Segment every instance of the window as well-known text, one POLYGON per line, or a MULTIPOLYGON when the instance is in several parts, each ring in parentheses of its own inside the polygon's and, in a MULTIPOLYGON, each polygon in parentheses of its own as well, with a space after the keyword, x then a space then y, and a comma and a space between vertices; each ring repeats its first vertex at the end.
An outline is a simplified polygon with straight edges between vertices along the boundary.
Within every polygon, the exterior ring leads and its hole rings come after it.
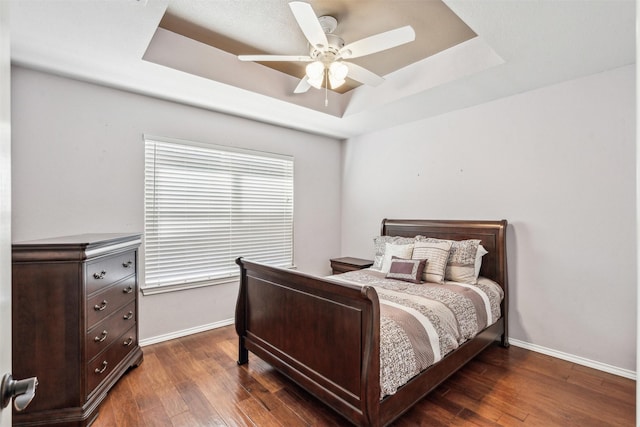
POLYGON ((287 156, 188 142, 145 137, 145 289, 194 287, 226 281, 240 274, 234 259, 240 256, 256 261, 282 267, 291 267, 293 263, 293 159, 287 156))

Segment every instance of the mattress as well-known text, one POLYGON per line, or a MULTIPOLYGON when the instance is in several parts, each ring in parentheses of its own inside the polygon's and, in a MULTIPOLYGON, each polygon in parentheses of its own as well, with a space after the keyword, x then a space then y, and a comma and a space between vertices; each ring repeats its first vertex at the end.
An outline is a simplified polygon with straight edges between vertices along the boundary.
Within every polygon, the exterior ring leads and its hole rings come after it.
POLYGON ((495 322, 501 317, 500 304, 504 296, 502 288, 496 283, 486 278, 480 277, 475 285, 452 282, 442 284, 428 283, 416 284, 393 279, 386 279, 384 273, 373 269, 364 269, 331 276, 331 280, 362 286, 374 286, 380 299, 380 363, 381 397, 394 394, 398 389, 421 371, 438 362, 461 345, 495 322))

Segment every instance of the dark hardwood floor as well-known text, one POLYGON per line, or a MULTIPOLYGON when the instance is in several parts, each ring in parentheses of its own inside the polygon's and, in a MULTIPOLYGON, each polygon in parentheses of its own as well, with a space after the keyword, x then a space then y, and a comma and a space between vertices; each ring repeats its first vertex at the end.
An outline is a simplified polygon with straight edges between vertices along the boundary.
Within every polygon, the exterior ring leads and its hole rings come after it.
MULTIPOLYGON (((343 419, 252 354, 248 365, 240 367, 236 365, 237 339, 233 326, 144 347, 144 363, 126 374, 107 396, 93 427, 136 426, 339 426, 346 424, 343 419)), ((392 425, 401 426, 633 426, 635 422, 635 381, 609 374, 512 346, 507 350, 496 345, 489 348, 421 401, 392 425)))

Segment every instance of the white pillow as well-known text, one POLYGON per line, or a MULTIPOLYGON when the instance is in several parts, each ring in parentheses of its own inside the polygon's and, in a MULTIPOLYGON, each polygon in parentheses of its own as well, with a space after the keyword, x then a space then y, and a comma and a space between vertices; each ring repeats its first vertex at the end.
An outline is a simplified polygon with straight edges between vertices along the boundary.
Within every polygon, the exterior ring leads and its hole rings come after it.
POLYGON ((479 275, 482 263, 482 257, 488 253, 488 251, 481 245, 479 245, 476 253, 475 264, 475 273, 476 281, 479 275))
POLYGON ((381 271, 385 273, 389 272, 393 256, 404 259, 411 259, 414 247, 414 245, 412 244, 399 245, 395 244, 387 243, 385 245, 384 257, 382 262, 381 271))
POLYGON ((477 281, 477 275, 475 269, 477 260, 478 248, 480 243, 480 239, 454 240, 449 240, 425 237, 419 240, 427 242, 441 242, 446 241, 451 243, 451 246, 445 270, 444 280, 470 284, 475 284, 477 281))
POLYGON ((444 283, 445 271, 452 243, 451 241, 442 240, 437 242, 415 241, 413 252, 412 259, 427 259, 427 264, 423 274, 423 280, 428 282, 439 283, 444 283))

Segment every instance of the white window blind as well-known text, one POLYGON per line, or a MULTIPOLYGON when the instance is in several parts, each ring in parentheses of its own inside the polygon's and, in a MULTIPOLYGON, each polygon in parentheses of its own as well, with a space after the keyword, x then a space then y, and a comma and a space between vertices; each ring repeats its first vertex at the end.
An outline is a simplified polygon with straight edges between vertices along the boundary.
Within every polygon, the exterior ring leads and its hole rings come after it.
POLYGON ((234 259, 241 256, 251 260, 282 267, 293 266, 293 161, 292 157, 187 142, 145 137, 145 287, 211 283, 240 274, 234 259))

